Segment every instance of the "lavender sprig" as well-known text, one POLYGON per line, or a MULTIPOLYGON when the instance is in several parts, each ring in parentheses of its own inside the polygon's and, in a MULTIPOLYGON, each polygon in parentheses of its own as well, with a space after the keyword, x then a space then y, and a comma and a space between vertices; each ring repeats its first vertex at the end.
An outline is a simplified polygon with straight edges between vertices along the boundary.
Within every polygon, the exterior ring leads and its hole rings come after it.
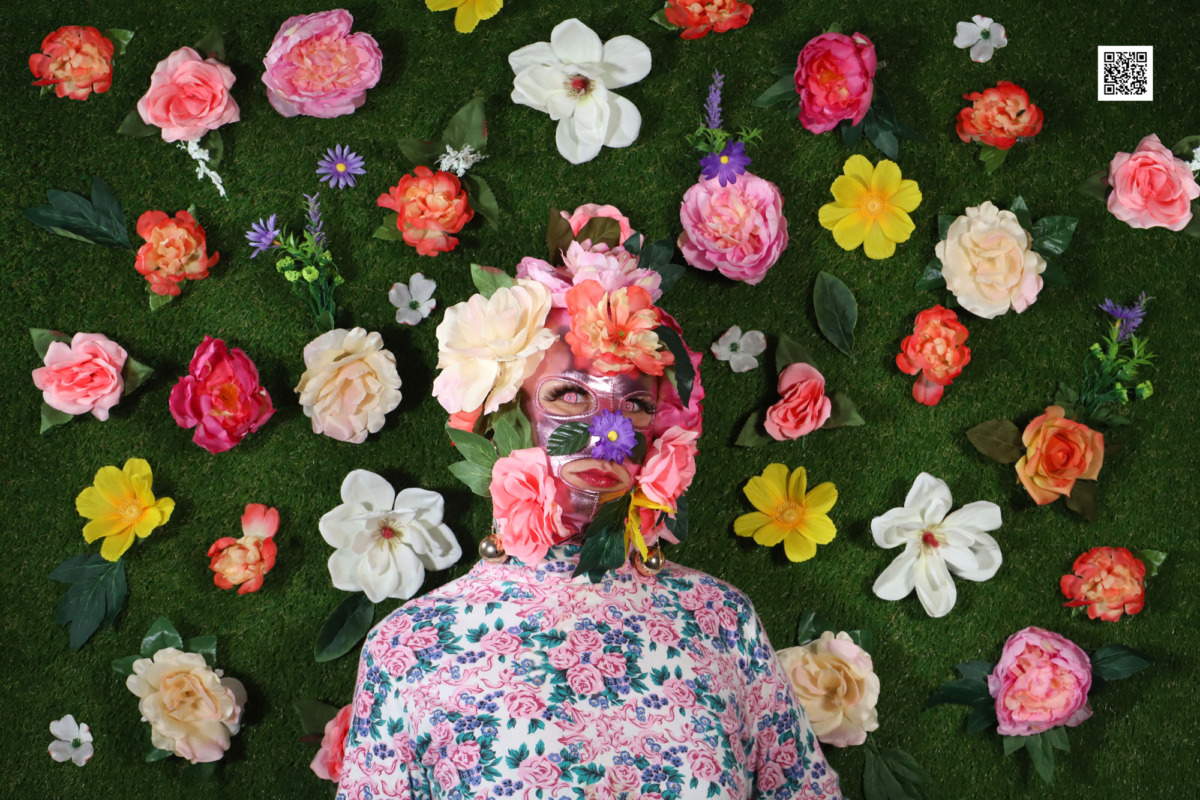
POLYGON ((1146 313, 1146 307, 1153 298, 1142 292, 1134 306, 1121 306, 1106 297, 1106 300, 1098 307, 1119 321, 1119 328, 1117 338, 1117 342, 1124 342, 1131 337, 1143 321, 1146 313))
POLYGON ((306 231, 311 234, 318 249, 322 250, 326 249, 327 239, 323 229, 323 222, 320 211, 319 192, 312 195, 304 195, 307 202, 308 221, 306 225, 306 231))
POLYGON ((721 107, 724 76, 718 71, 714 70, 713 76, 705 106, 706 126, 710 129, 717 130, 722 127, 722 111, 721 107))

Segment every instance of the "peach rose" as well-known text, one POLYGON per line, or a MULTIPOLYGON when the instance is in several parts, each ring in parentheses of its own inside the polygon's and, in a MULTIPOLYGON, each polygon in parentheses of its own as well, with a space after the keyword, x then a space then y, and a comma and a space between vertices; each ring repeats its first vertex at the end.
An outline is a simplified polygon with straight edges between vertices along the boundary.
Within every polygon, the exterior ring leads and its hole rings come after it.
POLYGON ((304 115, 322 118, 331 118, 352 113, 365 102, 366 91, 377 84, 381 76, 382 54, 375 39, 369 34, 362 32, 350 34, 354 17, 343 8, 311 14, 291 17, 280 27, 263 62, 266 69, 262 77, 270 104, 285 117, 304 115))
POLYGON ((852 641, 847 633, 826 631, 819 638, 799 647, 787 648, 778 652, 780 663, 820 742, 840 747, 860 745, 866 741, 867 733, 879 727, 876 706, 879 696, 880 682, 874 671, 871 656, 852 641))
POLYGON ((138 219, 137 232, 146 242, 137 252, 135 267, 148 281, 152 292, 159 295, 178 296, 181 292, 179 285, 183 280, 199 280, 208 277, 208 269, 218 262, 220 253, 206 254, 206 230, 186 211, 178 211, 173 218, 160 211, 146 211, 138 219))
POLYGON ((679 498, 688 490, 696 472, 695 460, 698 449, 696 443, 699 433, 676 426, 669 429, 653 442, 638 478, 638 485, 647 498, 658 504, 674 508, 679 498))
POLYGON ((552 545, 567 538, 569 533, 563 522, 563 509, 556 501, 556 482, 550 472, 545 451, 537 447, 511 451, 509 455, 498 459, 493 467, 489 489, 493 502, 495 519, 500 525, 499 536, 506 553, 527 564, 532 564, 542 560, 552 545))
POLYGON ((685 193, 680 210, 680 218, 683 228, 677 243, 689 265, 705 271, 717 270, 726 277, 753 285, 759 283, 778 260, 788 243, 787 221, 783 214, 784 198, 775 184, 746 171, 735 183, 723 187, 717 178, 700 180, 685 193))
POLYGON ((44 366, 32 371, 33 382, 43 393, 44 403, 65 414, 78 415, 90 412, 97 420, 107 420, 110 409, 119 402, 124 390, 123 371, 128 352, 102 334, 76 333, 69 344, 56 341, 50 344, 44 356, 44 366))
POLYGON ((326 724, 320 748, 309 767, 321 779, 336 782, 340 781, 345 757, 345 746, 353 713, 353 704, 347 704, 326 724))
POLYGON ((940 304, 918 313, 914 326, 914 333, 903 340, 895 362, 901 371, 911 375, 920 373, 920 377, 913 387, 912 394, 917 401, 928 406, 936 405, 943 395, 945 386, 949 386, 970 361, 970 349, 963 345, 969 334, 967 328, 959 321, 954 311, 943 308, 940 304))
POLYGON ((212 58, 204 59, 191 47, 182 47, 158 63, 152 75, 150 88, 137 104, 137 109, 144 123, 161 128, 164 141, 193 141, 226 124, 240 120, 240 109, 228 91, 236 81, 231 69, 212 58))
POLYGON ((1092 683, 1091 664, 1087 654, 1074 643, 1058 634, 1037 627, 1027 627, 1009 637, 1004 646, 1000 660, 987 680, 989 692, 994 699, 998 721, 997 732, 1005 736, 1029 736, 1060 726, 1075 727, 1093 715, 1087 697, 1092 683))
POLYGON ((1200 196, 1200 186, 1184 161, 1175 157, 1161 142, 1155 133, 1142 139, 1133 153, 1117 152, 1110 164, 1107 183, 1113 188, 1106 201, 1109 211, 1120 220, 1135 228, 1165 227, 1173 231, 1182 230, 1192 220, 1191 202, 1200 196))
POLYGON ((782 371, 777 386, 782 399, 768 409, 764 422, 765 431, 775 440, 797 439, 821 427, 830 416, 832 407, 831 399, 825 396, 825 382, 821 373, 808 363, 793 363, 782 371))
POLYGON ((661 322, 661 314, 653 304, 648 291, 635 285, 608 292, 596 281, 586 280, 569 290, 565 297, 571 317, 571 329, 564 337, 577 357, 591 362, 602 372, 610 374, 638 371, 648 375, 661 375, 674 361, 672 353, 664 347, 660 349, 660 340, 655 330, 661 322))
POLYGON ((996 87, 963 95, 974 104, 960 111, 956 125, 958 135, 963 142, 974 142, 1004 150, 1010 149, 1018 139, 1032 137, 1041 131, 1043 123, 1043 115, 1041 110, 1030 102, 1027 92, 1019 86, 1007 81, 999 81, 996 87))
POLYGON ((1145 564, 1124 547, 1096 547, 1079 556, 1073 564, 1073 574, 1062 576, 1059 586, 1069 602, 1063 604, 1068 607, 1086 606, 1089 618, 1113 622, 1118 621, 1123 614, 1138 614, 1144 606, 1144 580, 1146 572, 1145 564))
POLYGON ((305 371, 296 387, 305 415, 311 418, 313 431, 339 440, 357 444, 365 441, 368 434, 378 432, 383 426, 386 414, 396 408, 401 400, 401 379, 397 372, 393 354, 384 348, 380 334, 360 328, 350 330, 336 329, 320 335, 304 348, 305 371))
POLYGON ((434 172, 423 166, 416 166, 413 175, 405 175, 396 186, 378 197, 376 205, 395 210, 398 215, 396 223, 405 243, 415 248, 419 255, 436 257, 438 253, 453 251, 459 240, 449 235, 460 231, 474 216, 474 211, 469 204, 466 192, 456 175, 443 171, 434 172))
POLYGON ((1023 433, 1022 440, 1028 451, 1015 465, 1019 480, 1038 505, 1048 504, 1064 496, 1069 497, 1077 479, 1096 480, 1103 464, 1104 446, 1103 435, 1081 423, 1066 418, 1062 406, 1050 406, 1045 409, 1045 413, 1031 421, 1023 433))
POLYGON ((273 568, 278 548, 273 538, 278 529, 279 514, 276 508, 269 508, 262 504, 252 503, 247 505, 241 520, 244 535, 239 539, 224 537, 216 541, 208 551, 215 585, 222 589, 239 586, 238 595, 258 591, 263 583, 263 576, 273 568))
POLYGON ((799 99, 799 118, 803 127, 814 133, 823 133, 832 130, 843 120, 849 120, 852 125, 861 123, 870 107, 873 96, 873 80, 877 66, 875 48, 870 39, 858 32, 850 36, 834 32, 826 32, 809 41, 799 55, 794 77, 799 99))
POLYGON ((31 55, 28 62, 31 72, 39 79, 32 83, 36 86, 55 86, 56 96, 85 101, 91 92, 104 93, 110 88, 112 80, 111 60, 114 53, 113 43, 96 28, 88 26, 63 26, 47 35, 41 44, 41 52, 31 55))
POLYGON ((964 308, 981 318, 990 319, 1005 313, 1011 308, 1020 314, 1035 301, 1043 285, 1041 274, 1047 269, 1044 257, 1032 250, 1032 236, 1022 228, 1014 212, 999 209, 989 201, 977 207, 970 207, 949 226, 946 239, 936 245, 935 254, 942 263, 942 272, 947 288, 964 308))

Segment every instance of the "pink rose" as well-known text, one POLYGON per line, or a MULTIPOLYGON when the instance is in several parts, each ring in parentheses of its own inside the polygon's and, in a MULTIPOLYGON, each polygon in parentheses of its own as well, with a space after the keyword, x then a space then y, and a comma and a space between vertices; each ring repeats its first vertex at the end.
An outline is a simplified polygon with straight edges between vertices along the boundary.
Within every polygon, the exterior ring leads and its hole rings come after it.
POLYGON ((769 752, 778 742, 778 736, 774 728, 769 727, 759 730, 755 736, 756 747, 765 754, 769 752))
POLYGON ((781 767, 777 763, 767 762, 758 773, 757 782, 759 791, 766 792, 772 792, 782 787, 786 781, 781 767))
POLYGON ((228 91, 236 80, 231 70, 213 58, 203 59, 191 47, 183 47, 158 63, 152 75, 150 88, 137 104, 137 109, 144 123, 161 128, 164 141, 194 141, 225 124, 240 121, 240 109, 228 91))
POLYGON ((598 669, 590 664, 578 664, 568 670, 567 681, 572 690, 579 695, 590 695, 604 690, 603 677, 598 669))
POLYGON ((542 561, 551 545, 568 537, 569 533, 562 519, 562 508, 556 501, 556 484, 549 470, 545 451, 538 447, 512 451, 508 456, 499 458, 493 467, 489 489, 493 502, 495 519, 500 523, 500 538, 506 553, 528 564, 542 561))
POLYGON ((414 631, 402 641, 403 644, 415 651, 433 647, 438 643, 439 637, 437 629, 433 627, 428 627, 414 631))
POLYGON ((374 695, 367 691, 360 691, 356 697, 354 703, 354 717, 366 720, 370 719, 371 714, 374 704, 374 695))
POLYGON ((1027 627, 1009 637, 1004 646, 1001 657, 988 679, 988 689, 995 701, 995 708, 999 724, 997 730, 1001 735, 1014 736, 1034 735, 1058 726, 1075 727, 1093 715, 1087 697, 1092 681, 1091 664, 1087 654, 1075 644, 1061 635, 1035 627, 1027 627))
POLYGON ((688 687, 685 681, 675 678, 670 678, 665 682, 663 687, 666 697, 674 704, 679 706, 688 707, 692 706, 696 698, 695 694, 692 689, 688 687))
POLYGON ((798 762, 799 758, 796 746, 794 741, 789 741, 778 748, 772 756, 772 760, 785 770, 791 768, 798 762))
POLYGON ((680 217, 684 230, 677 241, 687 263, 705 271, 717 270, 726 277, 753 285, 759 283, 779 258, 788 243, 787 222, 783 214, 783 197, 775 184, 746 171, 736 182, 722 188, 717 178, 699 181, 685 193, 680 211, 680 217))
POLYGON ((605 774, 609 780, 609 789, 618 792, 633 791, 641 786, 640 772, 637 768, 627 764, 616 764, 608 768, 605 774))
POLYGON ((427 753, 438 750, 451 744, 454 740, 454 733, 453 726, 448 722, 444 721, 436 724, 431 732, 431 742, 427 753))
POLYGON ((831 413, 831 399, 825 396, 825 381, 821 373, 811 365, 804 363, 795 363, 783 369, 777 386, 782 399, 768 409, 764 423, 767 434, 777 440, 797 439, 821 427, 828 419, 831 413))
POLYGON ((98 420, 108 420, 109 410, 118 403, 124 390, 122 371, 127 359, 127 351, 102 334, 76 333, 69 344, 57 341, 51 342, 44 356, 44 366, 32 371, 33 382, 43 393, 44 403, 65 414, 80 415, 89 412, 98 420))
POLYGON ((661 274, 654 270, 638 268, 639 258, 621 247, 609 248, 607 244, 599 243, 586 250, 579 242, 571 242, 563 258, 563 266, 557 267, 541 259, 526 256, 516 267, 517 277, 539 281, 551 291, 552 307, 566 308, 565 294, 574 286, 586 280, 596 280, 608 293, 631 286, 640 286, 648 291, 653 302, 661 297, 661 274))
POLYGON ((516 687, 506 691, 504 698, 509 715, 517 719, 526 719, 540 716, 545 709, 545 704, 541 699, 537 691, 526 684, 521 684, 516 687))
POLYGON ((639 486, 648 499, 656 503, 674 508, 678 500, 688 489, 695 475, 698 432, 674 426, 653 442, 638 479, 639 486))
POLYGON ((480 746, 478 742, 468 740, 456 745, 450 755, 450 760, 459 770, 464 771, 472 769, 478 763, 480 756, 480 746))
POLYGON ((206 336, 195 352, 189 368, 189 374, 181 378, 171 392, 169 403, 170 412, 179 426, 186 428, 196 428, 192 441, 212 453, 224 452, 237 445, 247 433, 255 432, 272 417, 274 410, 269 394, 259 383, 258 371, 247 355, 238 348, 228 350, 224 341, 206 336))
POLYGON ((619 677, 625 674, 627 669, 627 663, 625 658, 621 654, 613 652, 607 652, 594 659, 593 662, 603 677, 614 678, 619 677))
POLYGON ((691 769, 692 775, 700 780, 712 782, 718 781, 723 771, 714 753, 707 749, 693 749, 688 752, 687 756, 691 769))
POLYGON ((565 211, 560 212, 570 225, 573 234, 578 234, 590 219, 604 217, 617 220, 620 225, 620 243, 623 244, 634 233, 629 219, 622 214, 620 210, 611 205, 600 205, 592 203, 588 203, 577 207, 570 215, 565 211))
POLYGON ((703 608, 695 612, 696 620, 703 633, 710 637, 714 637, 719 636, 721 629, 720 617, 713 609, 703 608))
POLYGON ((563 670, 567 670, 581 662, 580 655, 567 645, 561 645, 552 649, 549 654, 548 659, 551 665, 556 669, 563 670))
POLYGON ((1120 220, 1135 228, 1165 227, 1173 231, 1181 231, 1192 219, 1191 201, 1200 196, 1200 187, 1187 165, 1162 144, 1156 134, 1150 134, 1142 140, 1133 153, 1117 152, 1110 164, 1107 183, 1113 188, 1106 201, 1109 211, 1120 220))
POLYGON ((379 665, 392 676, 398 678, 403 677, 417 662, 416 655, 412 649, 404 645, 387 648, 383 656, 378 659, 379 665))
POLYGON ((646 621, 647 632, 652 642, 659 644, 672 645, 678 642, 679 636, 674 626, 668 621, 662 618, 656 617, 646 621))
POLYGON ((520 763, 518 770, 518 777, 532 788, 547 789, 554 788, 559 781, 561 774, 561 770, 545 756, 531 756, 520 763))
POLYGON ((568 633, 566 645, 571 651, 579 655, 590 653, 597 653, 603 648, 604 642, 603 636, 593 630, 576 630, 568 633))
POLYGON ((852 125, 857 125, 863 120, 870 107, 873 95, 873 80, 877 66, 874 44, 865 36, 857 32, 851 36, 829 31, 812 39, 799 54, 795 78, 796 89, 799 94, 799 116, 801 123, 807 130, 818 134, 832 130, 843 120, 849 120, 852 125))
POLYGON ((309 766, 320 779, 338 782, 341 776, 345 757, 345 745, 349 730, 354 705, 348 704, 338 711, 334 718, 329 721, 325 727, 320 749, 309 766))
POLYGON ((480 641, 480 646, 487 652, 508 656, 513 656, 521 650, 522 645, 521 638, 505 631, 491 631, 483 636, 480 641))
POLYGON ((434 777, 443 790, 448 793, 452 790, 460 783, 459 771, 450 759, 439 759, 434 767, 434 777))
POLYGON ((286 118, 301 115, 330 118, 352 113, 365 102, 366 91, 377 84, 381 76, 382 54, 375 39, 368 33, 350 33, 354 18, 345 9, 328 11, 291 17, 279 29, 263 62, 266 69, 262 77, 271 105, 286 118))

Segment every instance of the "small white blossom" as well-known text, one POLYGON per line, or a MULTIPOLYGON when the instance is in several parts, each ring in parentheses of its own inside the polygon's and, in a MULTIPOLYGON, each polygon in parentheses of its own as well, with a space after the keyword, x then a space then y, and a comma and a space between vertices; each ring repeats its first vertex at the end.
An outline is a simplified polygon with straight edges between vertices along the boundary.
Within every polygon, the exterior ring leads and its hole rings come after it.
POLYGON ((208 162, 211 156, 208 150, 199 146, 198 141, 177 142, 179 149, 184 149, 196 163, 196 172, 197 178, 202 180, 207 177, 211 180, 222 198, 226 198, 226 193, 221 176, 208 166, 208 162))
POLYGON ((995 50, 1003 47, 1008 43, 1005 28, 988 17, 975 14, 970 22, 957 22, 954 45, 961 49, 970 48, 970 55, 973 61, 983 63, 990 60, 995 50))
POLYGON ((407 285, 399 282, 393 285, 388 296, 390 302, 397 308, 396 321, 401 324, 416 325, 428 316, 436 307, 437 303, 432 297, 437 285, 435 281, 428 279, 421 273, 415 273, 407 285))
POLYGON ((758 367, 757 356, 765 352, 766 342, 765 337, 760 331, 749 331, 743 334, 739 326, 732 326, 711 348, 711 352, 719 361, 728 361, 733 371, 739 373, 746 372, 758 367))
POLYGON ((443 171, 452 172, 460 178, 475 164, 487 157, 481 153, 476 152, 472 146, 468 144, 461 150, 455 150, 450 145, 446 145, 446 152, 438 157, 438 168, 443 171))
POLYGON ((69 714, 60 719, 50 722, 49 730, 57 739, 50 744, 48 750, 52 758, 59 763, 70 760, 78 766, 83 766, 93 755, 92 737, 87 724, 77 724, 73 716, 69 714))
POLYGON ((1193 160, 1187 163, 1188 168, 1193 172, 1200 172, 1200 146, 1192 151, 1193 160))

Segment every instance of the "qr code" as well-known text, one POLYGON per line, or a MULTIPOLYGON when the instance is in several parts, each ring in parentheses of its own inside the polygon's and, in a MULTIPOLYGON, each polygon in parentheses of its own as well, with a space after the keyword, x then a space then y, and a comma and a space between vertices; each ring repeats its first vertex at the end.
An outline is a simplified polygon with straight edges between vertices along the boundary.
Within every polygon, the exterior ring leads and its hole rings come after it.
POLYGON ((1099 46, 1098 51, 1098 101, 1153 101, 1153 46, 1099 46))

